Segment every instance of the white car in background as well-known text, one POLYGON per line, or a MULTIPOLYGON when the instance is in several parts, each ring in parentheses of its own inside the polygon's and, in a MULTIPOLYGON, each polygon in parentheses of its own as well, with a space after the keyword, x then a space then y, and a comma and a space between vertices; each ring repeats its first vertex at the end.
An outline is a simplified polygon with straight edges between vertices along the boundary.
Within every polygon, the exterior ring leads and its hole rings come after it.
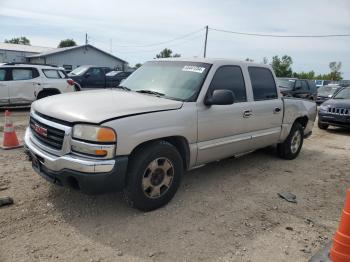
POLYGON ((0 106, 24 105, 29 105, 34 101, 45 97, 63 93, 73 92, 76 91, 73 80, 68 78, 68 77, 64 70, 58 67, 46 65, 27 64, 7 63, 0 66, 0 106))

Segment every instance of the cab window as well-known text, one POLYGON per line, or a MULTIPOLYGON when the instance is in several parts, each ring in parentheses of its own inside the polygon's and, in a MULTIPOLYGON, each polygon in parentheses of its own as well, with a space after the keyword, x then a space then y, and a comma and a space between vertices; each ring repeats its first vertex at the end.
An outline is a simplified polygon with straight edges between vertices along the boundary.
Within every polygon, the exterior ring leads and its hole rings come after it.
POLYGON ((209 92, 210 90, 211 94, 214 90, 223 89, 229 90, 233 92, 235 98, 235 102, 247 102, 246 93, 246 89, 244 80, 242 72, 240 66, 222 66, 216 71, 209 88, 209 92))
POLYGON ((248 67, 248 69, 251 81, 253 92, 254 100, 257 101, 276 99, 278 98, 276 84, 274 80, 274 78, 271 71, 267 68, 261 67, 248 67))
POLYGON ((4 69, 0 69, 0 81, 5 81, 6 79, 6 70, 4 69))

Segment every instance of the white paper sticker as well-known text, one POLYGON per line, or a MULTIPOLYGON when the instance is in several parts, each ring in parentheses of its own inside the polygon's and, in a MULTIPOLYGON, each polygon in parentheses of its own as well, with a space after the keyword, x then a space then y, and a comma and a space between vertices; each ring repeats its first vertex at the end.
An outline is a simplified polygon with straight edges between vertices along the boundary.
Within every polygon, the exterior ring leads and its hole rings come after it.
POLYGON ((205 70, 205 68, 204 67, 192 66, 184 66, 182 70, 183 71, 193 72, 202 74, 205 70))

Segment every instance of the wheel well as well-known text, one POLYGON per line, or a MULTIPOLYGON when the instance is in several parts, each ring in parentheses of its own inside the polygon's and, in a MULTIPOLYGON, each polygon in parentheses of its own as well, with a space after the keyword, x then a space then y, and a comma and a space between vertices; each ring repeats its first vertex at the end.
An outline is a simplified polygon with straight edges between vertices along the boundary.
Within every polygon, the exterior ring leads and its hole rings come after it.
POLYGON ((169 137, 165 137, 147 141, 140 144, 132 150, 132 151, 130 155, 131 157, 137 150, 141 148, 157 141, 165 141, 173 145, 179 152, 184 164, 184 168, 186 169, 189 167, 190 159, 190 154, 189 145, 187 139, 181 136, 171 136, 169 137))
POLYGON ((52 88, 48 89, 44 89, 39 92, 37 96, 37 98, 40 98, 45 96, 43 95, 49 94, 53 95, 56 94, 60 94, 61 92, 59 90, 52 88))
POLYGON ((306 127, 308 122, 308 117, 306 116, 302 116, 304 117, 300 117, 295 120, 295 122, 296 122, 300 123, 303 127, 304 128, 306 127))
POLYGON ((81 91, 81 88, 79 84, 77 83, 74 84, 75 88, 75 91, 81 91))

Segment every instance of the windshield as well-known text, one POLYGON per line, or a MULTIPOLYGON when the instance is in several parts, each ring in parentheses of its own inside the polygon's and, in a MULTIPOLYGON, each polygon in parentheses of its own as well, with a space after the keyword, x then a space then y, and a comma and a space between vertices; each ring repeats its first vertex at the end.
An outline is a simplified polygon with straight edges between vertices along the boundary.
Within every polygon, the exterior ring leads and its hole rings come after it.
POLYGON ((293 89, 295 81, 296 80, 286 79, 281 79, 277 78, 277 85, 280 87, 289 89, 293 89))
POLYGON ((339 87, 337 86, 323 86, 318 89, 318 94, 319 96, 323 96, 328 97, 333 96, 333 94, 337 91, 339 87))
POLYGON ((343 89, 336 94, 333 98, 334 99, 350 99, 350 88, 345 88, 343 89))
POLYGON ((85 73, 89 68, 90 67, 82 66, 80 67, 79 67, 70 72, 69 75, 81 75, 85 73))
POLYGON ((111 71, 107 73, 106 76, 115 76, 123 71, 111 71))
POLYGON ((154 93, 158 93, 167 98, 171 98, 176 100, 189 101, 196 99, 197 95, 199 92, 202 84, 210 68, 210 64, 193 62, 173 61, 156 61, 152 62, 148 62, 141 67, 128 77, 122 84, 124 87, 128 88, 132 91, 141 91, 146 94, 146 91, 151 91, 154 93))

